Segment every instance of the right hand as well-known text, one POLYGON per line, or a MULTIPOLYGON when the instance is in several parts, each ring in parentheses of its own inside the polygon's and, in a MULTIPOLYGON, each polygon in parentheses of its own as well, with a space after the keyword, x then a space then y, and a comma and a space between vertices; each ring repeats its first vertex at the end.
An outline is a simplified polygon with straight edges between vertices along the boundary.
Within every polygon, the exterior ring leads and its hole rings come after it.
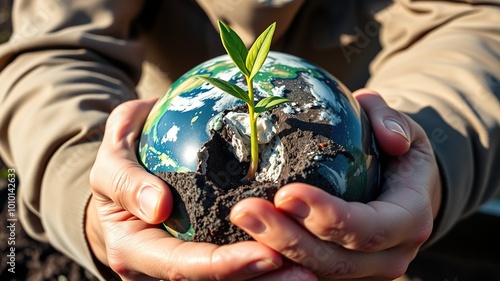
POLYGON ((144 170, 138 163, 136 156, 136 141, 141 131, 143 123, 155 100, 138 100, 124 103, 116 108, 110 115, 107 122, 103 140, 90 176, 90 183, 93 194, 87 209, 86 224, 85 229, 90 248, 98 260, 112 269, 124 280, 150 280, 159 279, 182 280, 246 280, 254 278, 258 280, 276 280, 283 276, 290 276, 291 271, 295 274, 310 275, 309 271, 294 267, 281 267, 282 261, 279 253, 255 241, 248 241, 223 246, 207 243, 186 242, 172 237, 165 231, 156 226, 169 216, 172 206, 172 197, 168 187, 162 180, 144 170))
POLYGON ((389 107, 380 95, 370 89, 362 89, 353 93, 367 114, 372 126, 373 131, 381 150, 385 156, 384 163, 385 169, 382 173, 385 178, 382 194, 369 203, 348 202, 332 195, 316 187, 302 183, 291 183, 280 188, 274 198, 274 204, 260 198, 248 198, 239 202, 232 208, 230 217, 232 222, 243 229, 256 240, 280 252, 287 258, 315 272, 325 280, 392 280, 402 275, 421 247, 431 234, 434 219, 437 215, 441 202, 441 180, 438 165, 430 142, 421 126, 408 116, 389 107))

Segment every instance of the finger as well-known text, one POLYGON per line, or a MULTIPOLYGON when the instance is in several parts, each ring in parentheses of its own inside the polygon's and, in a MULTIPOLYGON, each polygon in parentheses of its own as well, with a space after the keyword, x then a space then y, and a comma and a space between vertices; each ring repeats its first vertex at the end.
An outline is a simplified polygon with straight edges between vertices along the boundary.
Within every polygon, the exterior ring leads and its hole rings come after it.
POLYGON ((167 236, 163 230, 155 228, 149 228, 129 234, 129 227, 119 229, 115 228, 115 237, 126 237, 127 241, 114 241, 113 245, 122 245, 122 247, 108 249, 108 259, 110 267, 120 275, 132 280, 137 280, 136 272, 140 272, 140 276, 146 275, 157 279, 180 280, 246 280, 267 272, 275 270, 280 267, 282 262, 281 257, 278 253, 254 241, 249 241, 228 245, 218 246, 214 244, 204 243, 186 242, 167 236))
POLYGON ((151 109, 154 105, 157 99, 146 99, 144 100, 132 100, 121 104, 114 109, 109 116, 106 122, 103 144, 108 146, 111 150, 113 148, 117 150, 128 149, 135 149, 135 143, 142 131, 143 125, 151 109))
POLYGON ((422 243, 429 237, 432 226, 432 220, 427 195, 415 191, 409 188, 399 188, 382 195, 377 201, 373 201, 366 204, 354 202, 348 202, 325 193, 323 190, 306 184, 294 183, 282 187, 275 196, 275 202, 276 208, 291 216, 317 237, 323 240, 334 242, 348 249, 366 252, 374 252, 390 248, 409 240, 422 243))
POLYGON ((283 265, 282 267, 276 270, 266 274, 259 276, 250 280, 255 281, 274 281, 278 280, 293 281, 314 281, 319 279, 315 274, 301 266, 297 265, 283 265))
MULTIPOLYGON (((411 182, 409 187, 419 189, 427 189, 422 191, 429 193, 430 190, 433 209, 433 216, 436 217, 441 201, 441 181, 433 150, 429 140, 423 128, 410 118, 404 114, 389 108, 380 95, 373 91, 366 89, 362 89, 355 92, 354 95, 367 114, 372 124, 373 130, 379 145, 385 153, 400 157, 389 162, 388 170, 384 174, 388 182, 396 182, 400 185, 406 185, 411 182), (410 148, 416 152, 409 155, 405 155, 410 148), (423 163, 428 166, 424 167, 418 163, 423 163), (428 186, 431 182, 434 186, 428 186)), ((384 190, 389 188, 389 183, 385 185, 384 190)), ((397 185, 392 184, 393 187, 397 185)))
POLYGON ((390 155, 401 155, 408 151, 410 147, 411 137, 410 127, 407 122, 408 120, 402 116, 402 114, 390 108, 385 102, 380 95, 373 91, 366 89, 361 89, 354 92, 353 95, 358 101, 363 109, 366 113, 371 124, 377 142, 384 152, 390 155))
POLYGON ((381 276, 388 277, 399 276, 404 273, 405 267, 414 256, 414 252, 408 251, 402 251, 396 248, 374 253, 367 253, 349 250, 333 243, 320 240, 299 226, 292 220, 274 208, 272 204, 266 200, 255 198, 249 198, 241 201, 233 207, 230 217, 232 222, 247 232, 257 241, 268 246, 284 255, 285 257, 324 278, 359 278, 367 276, 381 276))
POLYGON ((168 187, 162 180, 146 171, 137 161, 135 143, 142 129, 143 123, 155 100, 125 102, 118 107, 109 115, 102 144, 98 152, 97 158, 91 172, 90 178, 92 190, 96 196, 96 201, 105 202, 111 200, 119 206, 145 221, 154 224, 161 222, 169 216, 172 206, 172 196, 168 187))
POLYGON ((298 261, 304 258, 306 253, 304 249, 319 247, 321 242, 311 235, 304 232, 302 227, 294 221, 277 211, 274 207, 271 202, 257 198, 248 198, 237 203, 232 209, 230 213, 230 221, 248 233, 255 239, 260 242, 265 236, 265 240, 272 242, 268 246, 278 251, 286 257, 293 261, 298 261), (298 233, 303 234, 298 237, 298 233), (290 253, 288 250, 294 250, 290 253), (286 231, 280 232, 281 229, 286 231))

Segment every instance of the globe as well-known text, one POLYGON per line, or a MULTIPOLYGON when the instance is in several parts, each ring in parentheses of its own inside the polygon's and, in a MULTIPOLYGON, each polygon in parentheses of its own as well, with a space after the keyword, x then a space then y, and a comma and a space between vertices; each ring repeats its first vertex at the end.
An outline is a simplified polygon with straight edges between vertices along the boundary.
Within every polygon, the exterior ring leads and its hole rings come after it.
MULTIPOLYGON (((292 150, 298 150, 301 154, 293 152, 292 156, 275 156, 277 148, 266 154, 278 159, 279 164, 269 164, 267 169, 271 176, 265 176, 265 171, 260 171, 260 181, 281 184, 296 180, 302 181, 309 177, 312 184, 323 185, 329 193, 349 201, 366 202, 372 200, 379 194, 380 162, 375 140, 371 131, 369 122, 362 110, 347 88, 339 81, 320 67, 298 57, 278 52, 270 52, 263 66, 254 79, 255 100, 270 96, 282 96, 291 98, 293 102, 281 105, 266 115, 272 127, 278 127, 272 137, 274 146, 280 145, 287 135, 297 131, 311 138, 296 145, 289 144, 279 153, 286 154, 292 150), (307 163, 309 172, 291 176, 284 180, 280 176, 285 170, 289 171, 288 166, 299 162, 307 163), (324 146, 334 147, 338 153, 325 152, 324 146), (278 119, 282 122, 276 125, 278 119)), ((138 155, 143 166, 153 174, 165 173, 207 175, 206 153, 201 152, 214 137, 214 133, 229 123, 228 114, 235 111, 242 112, 245 106, 244 102, 199 79, 200 75, 220 78, 247 89, 244 77, 228 56, 224 55, 204 62, 188 71, 173 83, 171 87, 159 99, 152 109, 145 123, 140 138, 138 155)), ((193 219, 187 212, 182 198, 178 196, 176 204, 180 208, 175 208, 170 218, 164 223, 167 230, 176 237, 190 241, 197 232, 193 227, 193 219)), ((207 176, 206 180, 216 181, 214 177, 207 176)))

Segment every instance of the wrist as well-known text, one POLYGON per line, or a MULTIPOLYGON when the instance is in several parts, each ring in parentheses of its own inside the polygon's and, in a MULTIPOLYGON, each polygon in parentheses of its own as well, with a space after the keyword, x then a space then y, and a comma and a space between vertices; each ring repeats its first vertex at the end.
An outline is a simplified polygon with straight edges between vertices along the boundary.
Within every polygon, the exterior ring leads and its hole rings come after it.
POLYGON ((92 195, 86 208, 85 225, 85 234, 88 246, 95 259, 96 259, 103 264, 106 265, 108 264, 105 244, 103 239, 102 234, 101 228, 98 220, 97 211, 95 204, 94 198, 92 195))

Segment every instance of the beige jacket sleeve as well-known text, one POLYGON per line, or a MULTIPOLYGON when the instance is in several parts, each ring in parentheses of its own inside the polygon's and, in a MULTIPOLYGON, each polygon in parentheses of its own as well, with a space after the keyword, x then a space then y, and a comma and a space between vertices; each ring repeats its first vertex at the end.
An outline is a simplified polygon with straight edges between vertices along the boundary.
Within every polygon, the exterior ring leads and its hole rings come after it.
POLYGON ((372 77, 367 86, 381 93, 391 106, 408 114, 425 129, 436 153, 445 187, 443 205, 434 232, 434 239, 438 238, 448 231, 460 218, 474 211, 500 188, 500 114, 500 1, 423 1, 397 0, 393 6, 379 15, 378 19, 382 23, 381 40, 383 50, 372 65, 372 77))
POLYGON ((14 32, 10 41, 0 47, 0 148, 1 156, 7 164, 15 168, 20 179, 18 198, 18 211, 23 228, 34 238, 47 242, 91 271, 94 275, 100 275, 93 261, 85 239, 84 226, 85 209, 90 195, 88 175, 102 137, 105 120, 112 109, 125 100, 135 98, 134 85, 140 76, 141 64, 141 45, 129 39, 132 22, 141 9, 142 1, 132 0, 100 1, 92 0, 70 1, 63 0, 43 1, 21 1, 15 1, 13 24, 14 32))

